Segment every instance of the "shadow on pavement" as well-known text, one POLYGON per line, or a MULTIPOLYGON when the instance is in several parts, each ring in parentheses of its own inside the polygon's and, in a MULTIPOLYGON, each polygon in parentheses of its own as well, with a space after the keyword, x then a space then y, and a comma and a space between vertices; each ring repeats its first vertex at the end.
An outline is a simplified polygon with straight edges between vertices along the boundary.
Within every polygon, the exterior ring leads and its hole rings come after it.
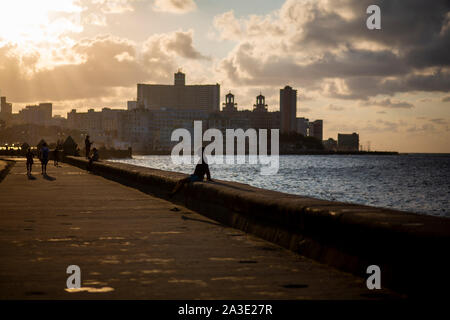
POLYGON ((42 176, 44 177, 43 178, 47 180, 52 181, 57 180, 55 179, 57 178, 53 177, 50 176, 46 174, 42 176))

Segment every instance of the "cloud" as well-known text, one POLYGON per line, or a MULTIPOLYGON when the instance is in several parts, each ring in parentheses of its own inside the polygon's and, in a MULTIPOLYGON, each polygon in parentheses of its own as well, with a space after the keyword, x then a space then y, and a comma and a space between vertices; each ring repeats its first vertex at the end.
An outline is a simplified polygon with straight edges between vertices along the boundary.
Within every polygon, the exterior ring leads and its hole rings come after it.
POLYGON ((424 124, 420 126, 414 125, 410 126, 406 131, 410 133, 427 133, 427 134, 431 133, 436 132, 435 126, 431 124, 424 124))
POLYGON ((39 54, 33 53, 26 55, 20 55, 15 51, 16 46, 10 44, 0 47, 0 87, 11 101, 19 102, 40 101, 48 100, 53 101, 84 99, 114 95, 117 88, 128 88, 133 87, 140 82, 167 82, 179 64, 178 58, 199 59, 206 59, 192 46, 192 31, 152 35, 140 47, 126 39, 106 35, 80 41, 70 48, 70 54, 76 57, 75 62, 56 65, 51 68, 38 69, 39 54))
POLYGON ((374 106, 386 108, 391 108, 396 109, 400 108, 401 109, 407 109, 414 108, 414 105, 410 103, 402 101, 399 101, 395 102, 388 98, 385 99, 377 101, 374 100, 362 102, 359 104, 362 106, 374 106))
MULTIPOLYGON (((85 38, 75 43, 71 46, 51 49, 53 64, 45 66, 41 65, 42 56, 38 50, 27 52, 19 50, 20 46, 12 43, 0 44, 0 87, 3 94, 7 95, 10 100, 19 103, 42 101, 56 101, 113 97, 117 94, 119 88, 135 88, 136 84, 145 82, 160 83, 166 83, 171 82, 173 73, 187 58, 190 62, 186 69, 199 68, 196 62, 211 59, 200 53, 193 45, 193 30, 184 31, 180 30, 175 32, 156 34, 151 36, 140 45, 125 38, 103 35, 92 38, 85 38)), ((200 73, 191 72, 191 78, 195 79, 200 73)))
POLYGON ((346 109, 344 107, 332 104, 331 103, 328 107, 329 110, 334 111, 341 111, 346 109))
POLYGON ((239 39, 243 34, 240 23, 236 18, 233 9, 222 14, 215 16, 213 20, 213 25, 216 29, 220 31, 220 38, 224 40, 232 40, 239 39))
POLYGON ((158 12, 165 12, 177 14, 182 14, 187 13, 193 11, 197 8, 196 3, 192 0, 156 0, 154 1, 153 10, 154 10, 158 12))
POLYGON ((381 119, 377 119, 375 122, 369 121, 368 120, 366 126, 361 128, 362 131, 369 132, 399 132, 399 129, 404 128, 408 126, 408 123, 404 121, 400 120, 401 121, 390 121, 381 119))
POLYGON ((138 1, 136 0, 94 0, 92 2, 94 5, 98 5, 103 13, 108 14, 120 14, 125 12, 134 11, 134 6, 133 8, 132 3, 138 1))
MULTIPOLYGON (((365 27, 365 10, 372 2, 368 0, 305 1, 295 0, 287 0, 279 10, 267 15, 251 15, 246 17, 236 18, 232 10, 214 17, 214 27, 219 33, 220 39, 232 40, 237 42, 233 50, 216 65, 218 71, 226 76, 228 81, 236 85, 258 86, 263 85, 281 86, 288 81, 299 87, 320 92, 331 98, 367 100, 380 94, 392 96, 398 93, 423 91, 436 92, 450 92, 450 56, 446 53, 450 43, 450 2, 442 0, 436 0, 431 7, 420 0, 410 0, 407 11, 399 1, 379 1, 383 16, 382 23, 383 32, 372 32, 365 27)), ((411 107, 405 104, 397 104, 390 107, 411 107)))
POLYGON ((194 31, 190 30, 186 32, 181 31, 177 31, 173 33, 164 41, 164 45, 166 49, 174 52, 178 54, 179 56, 190 59, 202 59, 209 60, 210 58, 203 55, 193 47, 193 32, 194 31))
POLYGON ((436 124, 441 125, 447 125, 448 123, 449 122, 445 119, 441 118, 437 118, 433 119, 430 119, 430 121, 436 124))
POLYGON ((0 48, 7 54, 0 54, 0 69, 4 72, 0 72, 0 86, 12 101, 21 102, 44 100, 68 100, 80 98, 100 97, 111 93, 115 87, 134 85, 139 78, 143 80, 149 77, 150 73, 141 66, 135 59, 136 55, 134 44, 129 41, 108 36, 101 36, 93 39, 81 41, 72 47, 72 52, 82 57, 83 61, 79 63, 58 65, 50 69, 40 69, 28 74, 24 72, 24 63, 28 56, 20 57, 7 47, 0 48), (116 57, 128 55, 129 59, 120 59, 116 57))

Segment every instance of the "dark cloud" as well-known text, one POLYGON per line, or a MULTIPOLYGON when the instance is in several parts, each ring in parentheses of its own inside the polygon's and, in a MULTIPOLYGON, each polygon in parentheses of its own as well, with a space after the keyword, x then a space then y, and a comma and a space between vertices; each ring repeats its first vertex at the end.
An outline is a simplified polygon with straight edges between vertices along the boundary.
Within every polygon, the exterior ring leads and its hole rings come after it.
POLYGON ((430 121, 436 124, 441 125, 447 125, 448 123, 449 122, 445 119, 441 118, 437 118, 433 119, 430 119, 430 121))
POLYGON ((362 102, 361 105, 364 106, 376 106, 386 108, 390 108, 399 109, 397 108, 404 109, 409 109, 414 108, 414 105, 410 103, 402 101, 393 102, 391 99, 382 99, 384 100, 376 101, 370 101, 362 102))
MULTIPOLYGON (((249 17, 247 23, 240 23, 244 28, 240 28, 237 47, 220 64, 219 69, 223 71, 233 83, 243 85, 269 85, 280 86, 290 80, 295 85, 311 90, 317 90, 325 85, 324 94, 334 98, 367 100, 377 95, 393 95, 397 93, 422 91, 439 92, 450 92, 450 56, 447 51, 450 46, 450 1, 438 0, 431 2, 420 0, 403 1, 397 0, 376 1, 381 9, 382 30, 368 30, 365 23, 367 18, 366 9, 374 1, 364 0, 309 1, 287 0, 277 15, 271 19, 258 19, 260 31, 276 27, 279 33, 266 35, 261 31, 258 39, 252 24, 254 17, 249 17), (341 81, 339 86, 335 80, 341 81)), ((232 35, 237 23, 215 25, 224 35, 232 35)), ((237 20, 233 17, 227 19, 231 22, 237 20)))

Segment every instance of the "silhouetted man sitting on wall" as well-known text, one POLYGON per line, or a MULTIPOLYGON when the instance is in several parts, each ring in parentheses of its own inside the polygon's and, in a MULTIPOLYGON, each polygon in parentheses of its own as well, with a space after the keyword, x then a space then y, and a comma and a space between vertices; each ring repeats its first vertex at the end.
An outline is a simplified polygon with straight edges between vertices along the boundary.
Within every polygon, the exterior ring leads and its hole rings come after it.
POLYGON ((94 161, 98 161, 99 160, 99 156, 98 151, 96 148, 93 148, 93 153, 91 157, 88 157, 89 161, 87 169, 88 171, 92 171, 92 166, 94 161))
POLYGON ((169 197, 173 197, 184 185, 184 184, 192 182, 202 181, 204 180, 204 176, 206 175, 208 181, 212 181, 208 164, 207 163, 204 158, 204 150, 205 148, 203 146, 202 150, 201 159, 197 165, 196 166, 193 174, 186 178, 179 180, 175 186, 173 190, 169 195, 169 197))
POLYGON ((86 158, 88 159, 90 154, 90 150, 92 143, 89 139, 89 135, 87 135, 85 139, 85 144, 86 158))

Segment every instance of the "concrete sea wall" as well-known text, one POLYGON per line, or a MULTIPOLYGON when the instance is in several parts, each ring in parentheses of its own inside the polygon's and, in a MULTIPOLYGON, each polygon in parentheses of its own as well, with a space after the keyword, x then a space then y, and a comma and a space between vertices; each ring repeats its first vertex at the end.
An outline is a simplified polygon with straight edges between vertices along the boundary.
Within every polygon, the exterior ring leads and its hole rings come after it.
MULTIPOLYGON (((368 265, 378 265, 381 269, 381 281, 382 285, 405 293, 409 296, 437 296, 450 285, 448 254, 450 241, 450 219, 353 204, 321 200, 256 188, 245 184, 216 180, 212 182, 198 182, 188 185, 176 196, 170 200, 187 207, 224 224, 244 231, 278 244, 293 251, 321 262, 366 278, 370 275, 366 273, 368 265)), ((94 163, 93 173, 166 199, 177 181, 187 176, 185 174, 104 161, 94 163)), ((87 160, 77 157, 65 157, 64 162, 86 169, 87 160)))
POLYGON ((0 158, 0 182, 3 180, 8 173, 11 167, 15 164, 14 161, 4 160, 0 158))

